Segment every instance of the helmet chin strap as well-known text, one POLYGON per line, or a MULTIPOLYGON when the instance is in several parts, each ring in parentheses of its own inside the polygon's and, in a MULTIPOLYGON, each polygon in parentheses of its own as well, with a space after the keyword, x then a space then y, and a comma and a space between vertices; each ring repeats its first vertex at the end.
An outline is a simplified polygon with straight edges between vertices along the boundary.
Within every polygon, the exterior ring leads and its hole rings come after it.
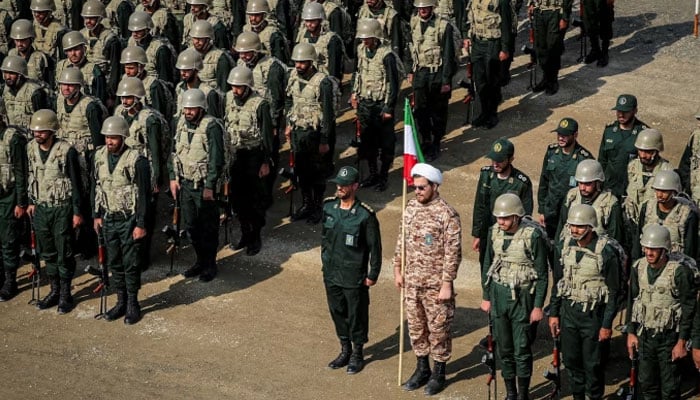
POLYGON ((579 241, 582 239, 590 232, 591 228, 590 226, 586 226, 586 229, 582 234, 578 235, 571 233, 571 236, 574 240, 579 241))

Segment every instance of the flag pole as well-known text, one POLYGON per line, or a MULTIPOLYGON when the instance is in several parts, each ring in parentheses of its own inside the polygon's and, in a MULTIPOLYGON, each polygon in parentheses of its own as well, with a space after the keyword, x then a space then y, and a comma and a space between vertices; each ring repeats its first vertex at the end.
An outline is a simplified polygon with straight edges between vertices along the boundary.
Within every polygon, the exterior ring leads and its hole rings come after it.
POLYGON ((404 329, 404 311, 405 283, 405 264, 406 260, 405 233, 405 221, 404 216, 406 207, 407 183, 405 179, 402 179, 403 182, 402 187, 402 201, 401 234, 401 271, 400 271, 403 283, 403 287, 400 288, 400 309, 399 344, 398 380, 398 386, 401 386, 402 382, 402 365, 404 349, 404 338, 405 334, 404 329))

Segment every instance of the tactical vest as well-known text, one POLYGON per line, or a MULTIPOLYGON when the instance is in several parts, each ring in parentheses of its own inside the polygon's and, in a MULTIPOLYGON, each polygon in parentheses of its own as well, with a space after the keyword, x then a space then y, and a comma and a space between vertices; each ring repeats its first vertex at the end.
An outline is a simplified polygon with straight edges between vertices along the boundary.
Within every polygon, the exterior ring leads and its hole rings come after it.
POLYGON ((432 72, 436 72, 438 68, 442 66, 442 41, 448 22, 436 15, 433 15, 428 23, 424 32, 421 32, 421 19, 417 14, 412 17, 410 22, 412 41, 410 48, 413 59, 413 70, 420 68, 430 68, 432 72))
POLYGON ((598 303, 607 303, 609 294, 605 279, 601 274, 604 264, 602 253, 608 242, 607 236, 600 236, 593 251, 577 245, 571 245, 569 240, 565 241, 561 257, 561 263, 563 267, 563 275, 557 284, 558 293, 562 298, 570 300, 572 304, 578 303, 583 305, 583 312, 587 311, 588 307, 593 310, 598 303), (583 252, 581 260, 577 262, 577 252, 583 252))
POLYGON ((439 16, 446 19, 450 20, 454 20, 454 9, 452 0, 437 0, 437 7, 434 8, 434 13, 439 16))
POLYGON ((163 36, 168 22, 168 8, 161 4, 158 9, 151 13, 145 9, 141 3, 136 7, 135 11, 140 11, 150 13, 153 24, 153 28, 150 33, 155 36, 163 36))
POLYGON ((390 42, 392 38, 391 36, 393 20, 397 13, 394 9, 388 6, 383 7, 377 14, 373 12, 366 3, 363 3, 358 12, 358 19, 369 18, 377 20, 382 28, 383 35, 382 39, 390 42))
POLYGON ((305 35, 297 43, 308 43, 313 45, 316 51, 317 59, 314 63, 319 71, 327 75, 329 74, 329 49, 328 51, 329 44, 333 37, 337 37, 342 40, 337 34, 331 31, 322 31, 322 32, 315 43, 311 42, 309 37, 305 35))
POLYGON ((355 80, 353 92, 357 94, 359 98, 374 101, 386 101, 388 93, 387 73, 384 66, 384 60, 386 56, 393 53, 387 45, 380 45, 372 58, 368 57, 364 45, 360 43, 357 53, 358 59, 357 72, 355 76, 355 80))
POLYGON ((68 142, 81 154, 94 149, 94 145, 88 123, 87 118, 87 108, 90 103, 98 100, 90 96, 82 95, 80 99, 71 112, 67 112, 64 98, 60 95, 57 104, 57 115, 59 123, 59 129, 56 134, 56 136, 68 142))
MULTIPOLYGON (((144 68, 148 75, 158 78, 160 77, 156 64, 156 59, 157 53, 164 45, 170 52, 172 58, 177 54, 173 46, 167 39, 158 37, 153 37, 145 51, 147 58, 147 62, 144 68)), ((138 45, 134 39, 131 36, 128 40, 128 46, 134 46, 138 45)), ((174 59, 172 65, 162 66, 165 68, 174 68, 174 59)))
POLYGON ((500 13, 499 0, 472 0, 471 7, 468 14, 468 18, 470 25, 470 35, 482 39, 497 39, 501 37, 501 18, 500 13))
POLYGON ((259 148, 262 144, 262 137, 257 118, 257 110, 264 99, 253 91, 242 105, 238 105, 232 92, 230 90, 226 95, 226 111, 224 123, 231 149, 234 151, 240 149, 248 149, 259 148))
MULTIPOLYGON (((265 99, 269 101, 272 100, 269 89, 267 85, 271 68, 275 64, 279 64, 285 72, 287 67, 278 59, 272 56, 262 56, 261 58, 252 69, 254 82, 254 88, 257 93, 265 99)), ((248 66, 243 60, 239 59, 237 63, 238 66, 248 66)))
MULTIPOLYGON (((161 172, 153 169, 153 156, 149 144, 147 120, 152 116, 159 120, 163 129, 167 129, 168 123, 158 111, 150 107, 144 106, 130 123, 129 130, 129 136, 125 138, 124 142, 130 149, 135 151, 148 160, 150 168, 151 178, 151 184, 153 188, 157 183, 157 178, 161 172)), ((115 110, 114 115, 124 116, 128 115, 128 111, 120 104, 115 110)), ((162 146, 159 142, 158 146, 162 146)), ((161 139, 166 140, 166 138, 161 139)))
POLYGON ((210 13, 217 16, 224 24, 227 28, 231 28, 233 22, 233 18, 232 13, 230 9, 230 3, 225 0, 213 0, 211 8, 210 13))
MULTIPOLYGON (((118 9, 120 5, 124 2, 129 3, 127 0, 111 0, 105 5, 106 18, 104 18, 102 22, 105 26, 114 30, 118 32, 120 28, 118 18, 118 9)), ((132 6, 131 8, 133 9, 133 3, 130 3, 132 6)), ((118 33, 123 34, 122 31, 118 33)))
POLYGON ((172 112, 167 114, 172 114, 176 113, 172 109, 175 100, 170 90, 165 81, 154 76, 150 75, 146 75, 142 80, 145 90, 146 95, 144 102, 148 107, 153 107, 153 98, 151 89, 155 85, 162 85, 164 90, 161 91, 165 97, 166 109, 165 111, 171 110, 172 112))
MULTIPOLYGON (((276 23, 273 21, 267 20, 266 19, 267 23, 263 30, 259 32, 256 32, 258 35, 262 46, 261 53, 268 55, 271 55, 271 38, 273 34, 279 30, 276 23)), ((255 32, 252 27, 249 23, 246 23, 243 28, 243 32, 255 32)))
POLYGON ((286 92, 293 100, 291 108, 288 115, 288 119, 294 127, 302 129, 312 129, 317 130, 325 123, 322 118, 323 112, 320 102, 320 84, 327 75, 321 72, 316 72, 308 81, 299 76, 296 70, 293 70, 290 76, 286 92))
MULTIPOLYGON (((0 54, 8 54, 8 38, 7 33, 3 24, 3 29, 0 29, 0 54)), ((7 18, 12 19, 9 15, 7 11, 0 9, 0 21, 4 22, 7 18)))
POLYGON ((656 198, 649 200, 646 204, 646 209, 644 222, 645 226, 649 224, 656 223, 663 225, 669 230, 671 239, 671 252, 683 253, 684 249, 684 241, 685 237, 686 221, 693 209, 689 200, 681 197, 675 197, 677 203, 663 221, 658 217, 657 210, 658 204, 656 198))
POLYGON ((690 190, 692 199, 696 204, 700 204, 700 129, 696 129, 691 135, 692 141, 692 150, 690 160, 690 190))
MULTIPOLYGON (((91 36, 90 32, 87 28, 83 28, 81 32, 88 42, 86 49, 86 58, 91 62, 99 66, 106 76, 108 76, 111 70, 111 60, 106 59, 104 53, 105 45, 116 36, 115 32, 106 27, 97 37, 91 36)), ((89 75, 83 75, 86 77, 92 75, 92 71, 89 75)))
POLYGON ((98 149, 95 155, 95 211, 103 210, 105 214, 120 213, 128 215, 133 215, 136 210, 136 201, 138 192, 138 188, 135 181, 136 175, 136 162, 139 156, 139 151, 130 148, 126 148, 121 155, 112 172, 109 171, 109 154, 105 145, 98 149))
POLYGON ((173 160, 175 166, 176 174, 193 182, 196 189, 200 182, 204 181, 208 173, 208 165, 209 145, 206 130, 210 123, 220 123, 217 119, 209 115, 205 115, 201 120, 198 126, 193 129, 187 127, 186 119, 182 118, 178 120, 177 128, 175 133, 176 137, 175 150, 173 160), (188 137, 191 132, 192 138, 190 142, 188 137))
POLYGON ((29 142, 27 147, 28 163, 29 167, 28 172, 28 193, 33 203, 37 205, 41 204, 55 207, 65 205, 70 202, 73 188, 69 176, 65 175, 66 159, 68 152, 72 146, 67 142, 57 138, 56 139, 45 162, 42 162, 39 145, 36 141, 29 142))
POLYGON ((223 50, 216 48, 212 46, 202 57, 203 59, 203 69, 198 72, 198 77, 204 84, 213 88, 218 88, 217 79, 217 65, 221 56, 228 57, 223 50))
POLYGON ((531 284, 539 277, 534 267, 534 261, 532 257, 532 236, 537 228, 531 220, 522 219, 519 228, 513 236, 507 249, 503 251, 503 246, 505 242, 506 238, 505 232, 500 229, 496 223, 491 227, 492 246, 494 253, 493 261, 487 273, 488 279, 511 289, 512 298, 515 299, 515 289, 520 288, 529 288, 531 293, 534 293, 535 286, 531 284))
MULTIPOLYGON (((90 61, 86 61, 82 67, 77 67, 83 75, 84 79, 84 83, 81 88, 81 92, 85 94, 92 95, 93 93, 93 87, 94 69, 96 68, 96 64, 90 61)), ((55 76, 58 78, 63 71, 68 68, 76 68, 68 59, 64 59, 59 61, 56 67, 56 72, 55 76)))
MULTIPOLYGON (((607 229, 609 225, 611 212, 613 207, 618 201, 616 197, 608 190, 604 190, 598 194, 598 195, 591 205, 596 210, 597 226, 594 230, 599 236, 607 234, 607 229)), ((565 201, 565 206, 570 209, 573 204, 583 204, 582 197, 578 188, 571 188, 567 194, 565 201)), ((564 230, 562 230, 562 239, 565 234, 564 230)))
MULTIPOLYGON (((176 103, 178 108, 174 112, 175 118, 179 118, 182 114, 182 96, 187 89, 185 82, 180 82, 176 87, 175 91, 177 96, 176 103)), ((204 94, 207 99, 209 98, 209 93, 215 89, 209 86, 210 85, 200 84, 198 87, 204 94)))
POLYGON ((629 162, 627 170, 628 176, 627 197, 625 201, 632 202, 638 207, 645 201, 649 200, 655 197, 655 192, 652 188, 653 178, 659 171, 672 170, 673 166, 666 160, 660 157, 659 161, 652 171, 645 171, 639 159, 636 158, 629 162), (645 185, 644 178, 648 178, 645 185))
POLYGON ((33 41, 33 45, 34 49, 43 52, 51 57, 55 60, 61 59, 64 54, 58 54, 58 34, 66 29, 65 26, 53 19, 47 28, 40 25, 34 20, 33 23, 35 37, 33 41))
MULTIPOLYGON (((47 55, 39 51, 33 50, 30 54, 29 59, 24 59, 27 63, 28 75, 28 79, 35 80, 40 82, 49 80, 43 75, 45 68, 49 65, 49 61, 47 55)), ((7 54, 24 58, 18 52, 16 48, 11 48, 7 54)))
POLYGON ((6 86, 3 87, 2 97, 6 107, 8 120, 8 124, 23 127, 28 127, 32 115, 35 111, 32 104, 32 95, 38 90, 42 90, 40 85, 33 81, 25 80, 20 88, 15 95, 12 94, 10 88, 6 86))
MULTIPOLYGON (((183 21, 182 46, 181 48, 184 49, 192 45, 191 40, 190 32, 193 24, 195 22, 195 18, 193 14, 189 13, 184 16, 183 21)), ((210 16, 205 20, 210 23, 213 28, 221 21, 219 17, 210 12, 210 16)))
POLYGON ((541 10, 563 10, 563 0, 535 0, 535 6, 541 10))
POLYGON ((14 188, 15 180, 13 160, 11 156, 11 142, 15 135, 21 135, 17 130, 12 127, 7 127, 4 131, 3 137, 0 141, 0 193, 7 193, 14 188))
POLYGON ((0 10, 1 10, 7 13, 13 20, 17 18, 18 16, 18 10, 17 1, 19 0, 0 0, 0 10))

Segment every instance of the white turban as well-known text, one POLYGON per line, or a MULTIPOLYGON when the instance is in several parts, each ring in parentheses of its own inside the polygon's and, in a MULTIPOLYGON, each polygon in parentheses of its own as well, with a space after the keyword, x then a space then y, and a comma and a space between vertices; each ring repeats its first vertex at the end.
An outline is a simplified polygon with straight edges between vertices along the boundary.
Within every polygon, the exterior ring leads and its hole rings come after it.
POLYGON ((428 164, 424 163, 417 163, 411 170, 411 176, 421 176, 429 180, 430 182, 438 184, 442 184, 443 179, 442 174, 438 169, 428 164))

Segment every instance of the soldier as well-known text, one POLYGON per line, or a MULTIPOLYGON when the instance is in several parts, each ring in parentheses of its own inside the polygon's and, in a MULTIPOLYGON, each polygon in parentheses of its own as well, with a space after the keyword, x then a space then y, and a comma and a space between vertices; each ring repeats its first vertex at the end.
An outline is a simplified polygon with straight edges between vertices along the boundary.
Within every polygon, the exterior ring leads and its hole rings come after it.
POLYGON ((537 323, 543 318, 542 308, 546 295, 548 280, 547 248, 546 235, 541 226, 525 216, 525 211, 519 197, 511 193, 504 193, 497 198, 492 212, 497 221, 489 230, 485 257, 481 272, 483 292, 481 309, 489 314, 493 325, 493 333, 498 357, 500 361, 508 399, 528 399, 533 360, 531 345, 535 339, 537 323))
POLYGON ((55 136, 59 126, 57 116, 52 110, 42 109, 34 113, 28 125, 35 138, 27 144, 28 168, 28 183, 29 205, 27 209, 28 216, 33 217, 38 251, 46 266, 46 271, 51 289, 49 294, 37 303, 37 307, 42 310, 58 305, 58 314, 70 313, 74 306, 71 291, 71 281, 75 273, 75 262, 72 241, 73 231, 83 223, 81 187, 83 187, 78 152, 67 142, 55 136))
POLYGON ((497 198, 503 193, 514 193, 521 199, 526 215, 531 215, 533 211, 533 192, 532 183, 529 177, 521 171, 513 166, 514 154, 514 146, 508 139, 502 138, 495 141, 487 154, 487 158, 491 159, 491 165, 483 167, 480 172, 474 203, 473 212, 472 235, 472 250, 479 253, 479 261, 484 269, 483 265, 487 244, 487 238, 489 230, 496 222, 496 218, 492 214, 493 207, 497 198))
POLYGON ((335 142, 335 117, 333 91, 334 84, 327 75, 316 69, 316 54, 313 44, 301 43, 295 46, 292 55, 295 67, 290 76, 286 92, 287 125, 285 135, 291 146, 296 164, 296 170, 302 195, 302 204, 293 214, 291 218, 295 221, 306 219, 308 223, 313 224, 320 222, 322 215, 322 202, 326 184, 325 180, 333 171, 333 149, 335 142))
MULTIPOLYGON (((682 191, 680 179, 677 173, 672 171, 659 171, 653 181, 651 186, 655 191, 655 197, 643 203, 640 208, 639 219, 636 225, 636 237, 640 237, 645 226, 652 223, 658 223, 664 225, 671 234, 671 251, 685 254, 694 259, 697 259, 698 241, 698 214, 697 207, 691 201, 679 196, 682 191)), ((633 241, 632 256, 635 259, 642 257, 643 252, 638 241, 633 241)))
POLYGON ((191 39, 190 32, 195 21, 202 20, 209 22, 214 33, 211 39, 214 46, 218 48, 227 50, 231 48, 231 42, 228 30, 225 24, 221 21, 219 17, 209 12, 212 0, 186 0, 190 7, 190 12, 184 16, 183 21, 182 49, 189 47, 191 43, 191 39))
POLYGON ((578 130, 578 122, 571 118, 565 118, 560 121, 556 129, 551 132, 557 132, 557 142, 549 145, 543 161, 538 192, 538 205, 539 221, 545 228, 549 239, 554 239, 559 222, 562 205, 569 189, 576 186, 575 173, 577 165, 584 160, 593 158, 590 152, 577 142, 578 130))
POLYGON ((264 53, 275 57, 287 65, 289 58, 288 49, 285 37, 280 31, 274 22, 267 20, 266 17, 270 10, 267 0, 249 0, 246 7, 247 23, 243 28, 243 32, 252 32, 257 33, 260 39, 264 53))
MULTIPOLYGON (((63 36, 62 43, 66 58, 57 63, 55 75, 57 78, 61 77, 64 69, 71 68, 80 70, 84 78, 83 87, 85 94, 91 95, 102 101, 103 104, 108 104, 107 99, 108 97, 106 76, 99 66, 86 57, 87 41, 83 35, 77 31, 70 31, 63 36)), ((58 87, 59 82, 56 82, 58 87)))
MULTIPOLYGON (((155 36, 164 36, 175 48, 175 52, 179 52, 179 45, 181 42, 181 33, 178 27, 176 19, 170 9, 159 0, 141 0, 140 4, 135 8, 135 13, 141 12, 145 12, 151 17, 153 25, 152 29, 152 34, 155 36)), ((128 29, 133 31, 131 28, 128 29)))
POLYGON ((9 50, 8 55, 17 56, 23 58, 27 64, 28 70, 27 78, 40 82, 53 82, 54 78, 51 66, 51 60, 45 53, 35 50, 33 44, 35 35, 31 21, 23 19, 21 19, 14 22, 11 27, 9 35, 14 44, 14 48, 9 50))
POLYGON ((347 374, 353 374, 360 372, 364 366, 363 345, 368 341, 369 317, 369 288, 375 284, 380 274, 382 259, 382 249, 379 223, 374 211, 371 207, 357 198, 359 171, 352 167, 346 166, 339 169, 337 176, 330 181, 336 184, 336 195, 324 200, 321 255, 324 284, 330 313, 341 345, 341 353, 327 365, 334 370, 347 366, 347 374))
POLYGON ((357 36, 362 42, 357 51, 358 61, 357 70, 353 77, 351 103, 356 110, 360 125, 361 141, 357 156, 367 161, 370 175, 360 183, 360 187, 373 187, 379 192, 386 190, 388 183, 388 172, 393 161, 396 138, 394 131, 395 106, 400 88, 400 81, 397 56, 387 44, 382 43, 381 24, 375 19, 362 19, 358 21, 357 36), (381 163, 381 170, 377 165, 378 156, 381 163))
POLYGON ((603 188, 610 189, 620 200, 624 196, 627 185, 627 177, 626 168, 629 162, 636 154, 634 144, 638 133, 647 128, 645 124, 636 118, 637 108, 637 97, 627 94, 623 94, 618 97, 616 104, 612 109, 616 111, 616 121, 606 125, 601 141, 598 158, 605 172, 606 180, 603 188))
POLYGON ((559 88, 558 79, 558 74, 561 67, 561 58, 564 48, 564 36, 568 27, 571 16, 572 0, 529 0, 528 15, 534 19, 535 43, 537 62, 543 69, 543 79, 533 87, 533 92, 544 92, 549 95, 556 94, 559 88))
POLYGON ((481 107, 481 114, 472 121, 472 126, 490 129, 498 125, 497 108, 502 99, 501 88, 501 63, 508 60, 510 56, 509 52, 510 44, 515 40, 512 36, 513 16, 512 7, 509 0, 500 0, 496 2, 488 0, 476 0, 471 2, 468 13, 469 29, 465 43, 467 48, 471 47, 471 59, 476 90, 481 107))
POLYGON ((246 254, 250 256, 256 255, 262 248, 260 232, 266 221, 266 211, 271 204, 272 199, 266 179, 273 167, 271 159, 273 148, 273 130, 269 103, 254 90, 253 72, 247 66, 238 66, 231 70, 228 79, 231 89, 226 95, 225 116, 224 121, 228 143, 231 147, 231 160, 228 169, 232 191, 230 196, 231 208, 238 217, 241 229, 241 238, 234 250, 246 249, 246 254))
POLYGON ((597 61, 597 67, 606 67, 609 61, 609 48, 611 39, 613 34, 612 29, 612 23, 614 19, 613 1, 605 0, 584 0, 580 3, 584 10, 583 15, 584 31, 589 37, 591 45, 591 50, 584 60, 587 65, 597 61))
POLYGON ((115 32, 120 37, 122 44, 127 41, 131 34, 128 28, 128 20, 130 15, 135 11, 135 4, 129 0, 111 0, 106 4, 105 11, 105 19, 101 22, 115 32))
POLYGON ((455 310, 455 296, 453 282, 456 278, 462 255, 461 248, 461 225, 459 213, 440 196, 438 190, 443 181, 441 172, 428 164, 418 163, 411 169, 416 197, 410 200, 405 208, 402 222, 407 233, 398 237, 393 260, 395 285, 399 288, 404 288, 407 319, 412 348, 417 357, 417 368, 402 388, 410 392, 426 384, 425 395, 434 395, 444 389, 446 362, 451 358, 452 348, 451 328, 455 310), (434 367, 431 374, 428 355, 434 359, 434 367), (402 266, 402 252, 405 253, 405 266, 402 266))
POLYGON ((123 67, 125 73, 124 75, 128 77, 136 77, 142 80, 146 91, 145 104, 159 111, 161 114, 171 116, 176 114, 174 108, 172 95, 169 88, 169 84, 162 79, 147 73, 146 68, 148 64, 147 53, 141 47, 135 46, 129 46, 122 51, 120 59, 120 63, 123 67))
POLYGON ((322 5, 317 2, 310 2, 305 5, 301 17, 303 21, 304 29, 300 29, 297 38, 297 43, 309 43, 313 45, 316 51, 317 57, 316 65, 319 70, 341 82, 343 74, 343 65, 344 45, 341 37, 334 32, 322 27, 325 20, 325 13, 322 5))
POLYGON ((59 59, 63 58, 63 50, 60 48, 62 37, 69 30, 62 23, 54 18, 53 13, 56 9, 56 3, 52 0, 31 0, 30 8, 34 18, 33 24, 35 37, 33 43, 35 50, 40 51, 48 55, 55 62, 59 59))
POLYGON ((203 69, 199 71, 198 75, 200 80, 204 83, 225 93, 228 88, 226 81, 228 72, 232 69, 235 63, 227 51, 218 48, 213 44, 214 34, 214 30, 211 24, 205 20, 198 20, 193 23, 190 33, 193 48, 199 52, 202 56, 203 62, 203 69))
POLYGON ((561 268, 555 266, 553 270, 553 285, 550 303, 549 324, 550 332, 554 338, 561 336, 561 350, 563 354, 563 362, 567 367, 570 385, 574 400, 602 399, 605 386, 604 371, 612 333, 612 324, 617 311, 620 287, 624 283, 620 275, 623 267, 619 255, 624 253, 617 241, 604 235, 600 236, 596 233, 598 217, 594 208, 586 204, 574 204, 568 211, 567 223, 568 235, 560 244, 561 268))
POLYGON ((679 399, 681 378, 680 360, 687 355, 686 345, 691 336, 693 315, 696 311, 697 293, 695 282, 697 275, 695 260, 673 250, 671 235, 666 227, 656 224, 650 224, 644 228, 641 243, 645 256, 637 260, 631 269, 630 284, 630 295, 627 310, 627 346, 630 358, 634 357, 635 352, 639 352, 638 382, 644 399, 679 399))
POLYGON ((182 51, 178 57, 176 64, 176 68, 180 71, 181 82, 175 87, 175 91, 177 98, 177 107, 174 117, 179 119, 182 110, 181 106, 182 94, 189 89, 198 88, 205 93, 207 100, 207 110, 208 114, 216 118, 223 118, 223 98, 221 92, 208 85, 203 84, 199 77, 199 72, 204 68, 201 54, 193 48, 189 48, 182 51))
POLYGON ((103 24, 106 14, 105 7, 101 1, 97 0, 89 0, 83 4, 81 15, 84 21, 84 28, 79 31, 86 40, 86 58, 97 65, 103 72, 106 78, 109 93, 112 94, 116 92, 116 87, 120 79, 119 64, 120 55, 122 48, 121 42, 115 30, 110 29, 103 24))
POLYGON ((696 204, 700 204, 700 138, 700 111, 695 116, 697 126, 690 136, 686 147, 679 163, 678 172, 683 183, 683 190, 690 195, 692 199, 696 204))
POLYGON ((2 284, 0 290, 0 301, 8 301, 17 295, 18 291, 16 278, 17 270, 19 266, 20 240, 21 221, 24 216, 28 204, 27 189, 27 134, 19 127, 7 126, 7 112, 1 99, 0 102, 0 234, 1 264, 0 280, 2 284))
POLYGON ((365 0, 365 2, 360 8, 358 14, 358 20, 368 18, 376 19, 380 23, 382 35, 380 39, 387 41, 390 45, 393 52, 397 54, 400 60, 403 60, 404 41, 402 33, 402 26, 401 18, 397 11, 383 0, 365 0))
POLYGON ((32 114, 40 109, 46 108, 50 107, 47 90, 36 82, 28 79, 28 69, 26 61, 18 56, 7 56, 2 62, 0 69, 3 75, 4 83, 0 90, 7 110, 7 114, 9 125, 24 127, 28 126, 32 114))
POLYGON ((128 42, 129 46, 137 46, 142 48, 146 54, 146 59, 145 70, 147 74, 163 80, 170 83, 175 82, 174 73, 173 62, 177 53, 172 44, 165 38, 152 35, 153 23, 149 14, 137 11, 130 16, 128 25, 131 32, 131 37, 128 42))
POLYGON ((219 210, 215 201, 215 191, 222 176, 224 165, 224 148, 223 139, 224 131, 222 122, 206 113, 206 97, 200 89, 189 89, 183 95, 182 105, 183 109, 182 116, 177 123, 173 154, 168 160, 168 167, 170 183, 170 190, 174 198, 180 195, 183 225, 192 242, 196 255, 196 263, 182 274, 187 278, 197 276, 201 282, 208 282, 214 279, 217 273, 216 257, 218 244, 219 210))

